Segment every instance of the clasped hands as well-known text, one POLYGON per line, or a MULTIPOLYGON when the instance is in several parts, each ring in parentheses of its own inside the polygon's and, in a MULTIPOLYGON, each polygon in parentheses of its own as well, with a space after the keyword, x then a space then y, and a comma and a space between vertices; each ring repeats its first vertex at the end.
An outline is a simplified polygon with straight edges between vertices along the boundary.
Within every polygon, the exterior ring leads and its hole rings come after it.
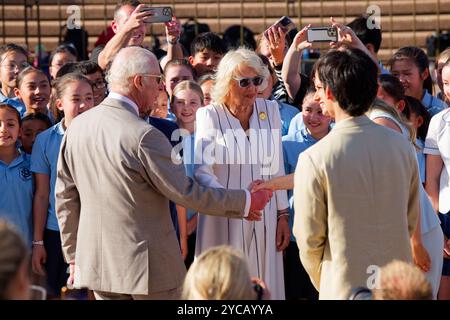
POLYGON ((268 189, 263 189, 255 190, 255 187, 263 182, 262 180, 255 180, 249 185, 248 189, 251 193, 251 203, 249 213, 245 219, 249 221, 261 221, 262 217, 262 212, 261 212, 270 200, 273 195, 272 190, 268 189))

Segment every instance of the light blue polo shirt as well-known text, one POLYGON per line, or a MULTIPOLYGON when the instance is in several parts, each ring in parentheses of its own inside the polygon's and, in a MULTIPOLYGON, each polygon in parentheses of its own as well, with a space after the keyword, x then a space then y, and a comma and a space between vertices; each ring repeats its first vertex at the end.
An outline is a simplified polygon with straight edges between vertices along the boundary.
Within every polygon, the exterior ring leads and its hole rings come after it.
POLYGON ((280 116, 281 120, 281 124, 282 136, 284 136, 288 134, 289 127, 292 120, 298 113, 299 115, 299 110, 293 106, 286 103, 281 102, 277 100, 276 100, 279 106, 280 116))
POLYGON ((430 114, 431 118, 432 117, 441 111, 447 108, 448 107, 446 103, 440 99, 436 97, 429 94, 427 90, 425 90, 425 93, 422 99, 422 103, 430 114))
POLYGON ((21 154, 9 164, 7 164, 0 160, 0 218, 3 218, 17 228, 17 229, 24 238, 27 244, 31 245, 32 234, 33 230, 32 225, 32 211, 34 188, 33 176, 30 170, 30 157, 25 152, 21 152, 21 154))
POLYGON ((55 211, 55 188, 57 169, 57 164, 59 153, 61 143, 65 132, 62 126, 63 119, 62 121, 37 135, 33 148, 31 158, 31 171, 34 173, 45 174, 50 176, 50 183, 49 204, 46 228, 55 231, 59 231, 59 228, 55 211))
MULTIPOLYGON (((305 126, 296 133, 296 134, 291 136, 289 135, 282 137, 283 152, 285 168, 286 175, 294 173, 296 168, 298 159, 300 154, 307 149, 316 143, 319 140, 317 140, 309 134, 305 126)), ((289 220, 290 229, 292 230, 293 223, 294 217, 294 203, 293 190, 288 190, 289 208, 291 216, 289 220)), ((296 240, 291 231, 291 242, 296 240)))
POLYGON ((25 105, 23 103, 18 97, 10 98, 7 97, 2 94, 0 90, 0 103, 6 103, 12 106, 17 109, 20 114, 21 119, 24 115, 26 111, 25 105))

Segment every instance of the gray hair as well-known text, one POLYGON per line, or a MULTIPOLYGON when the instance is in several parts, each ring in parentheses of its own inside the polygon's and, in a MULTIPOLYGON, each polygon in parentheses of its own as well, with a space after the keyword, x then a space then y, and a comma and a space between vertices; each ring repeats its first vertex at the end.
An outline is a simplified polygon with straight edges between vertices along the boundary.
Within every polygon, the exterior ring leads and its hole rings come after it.
MULTIPOLYGON (((269 74, 268 70, 260 58, 255 52, 245 48, 237 48, 239 49, 229 51, 222 59, 218 67, 215 84, 211 94, 213 100, 218 103, 224 103, 227 95, 229 91, 230 83, 240 67, 246 66, 252 68, 260 76, 264 79, 268 78, 269 74)), ((265 80, 260 88, 264 90, 267 85, 267 82, 265 80)))
POLYGON ((137 46, 122 48, 116 55, 108 72, 106 78, 108 82, 108 89, 111 91, 119 91, 120 93, 127 94, 132 90, 132 83, 129 78, 138 74, 151 73, 157 66, 157 60, 154 54, 148 50, 137 46))

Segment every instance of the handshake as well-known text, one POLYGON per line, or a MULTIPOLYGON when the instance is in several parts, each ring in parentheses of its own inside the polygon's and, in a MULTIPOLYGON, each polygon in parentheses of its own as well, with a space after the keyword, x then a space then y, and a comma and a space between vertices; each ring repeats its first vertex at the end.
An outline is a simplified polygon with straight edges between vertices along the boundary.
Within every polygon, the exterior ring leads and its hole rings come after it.
POLYGON ((263 210, 266 205, 270 200, 273 195, 272 190, 268 189, 263 189, 255 190, 255 187, 263 181, 257 180, 249 185, 248 189, 251 193, 251 203, 249 213, 245 219, 249 221, 260 221, 262 214, 261 210, 263 210))

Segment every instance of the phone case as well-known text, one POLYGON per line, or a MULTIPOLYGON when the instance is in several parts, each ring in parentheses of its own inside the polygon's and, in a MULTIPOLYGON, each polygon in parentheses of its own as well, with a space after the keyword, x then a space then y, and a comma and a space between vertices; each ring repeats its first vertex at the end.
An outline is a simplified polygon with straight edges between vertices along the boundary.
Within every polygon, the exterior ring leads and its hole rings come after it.
POLYGON ((315 28, 309 28, 307 31, 307 41, 310 42, 336 42, 338 39, 337 32, 336 28, 330 27, 319 27, 315 28))
POLYGON ((141 11, 149 11, 153 12, 153 15, 144 19, 145 24, 146 23, 159 23, 168 22, 172 20, 172 11, 171 7, 148 7, 150 8, 145 8, 141 11))

